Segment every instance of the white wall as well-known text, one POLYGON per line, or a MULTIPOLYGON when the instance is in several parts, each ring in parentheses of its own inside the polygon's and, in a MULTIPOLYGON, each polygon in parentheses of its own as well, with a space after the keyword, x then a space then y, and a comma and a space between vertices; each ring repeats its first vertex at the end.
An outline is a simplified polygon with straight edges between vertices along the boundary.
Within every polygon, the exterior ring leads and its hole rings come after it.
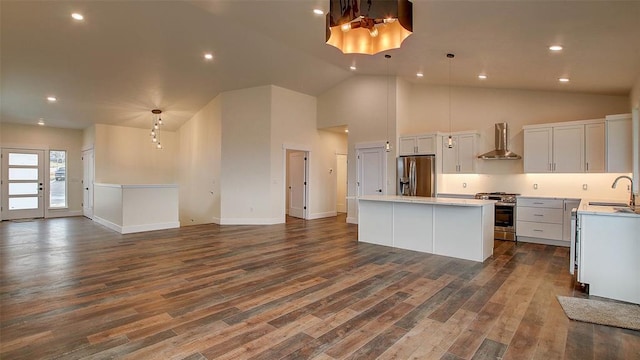
POLYGON ((629 198, 628 182, 621 182, 615 190, 610 187, 617 176, 630 174, 605 173, 595 174, 442 174, 442 183, 438 189, 439 193, 460 194, 474 194, 480 192, 495 192, 500 191, 530 196, 572 198, 582 198, 596 200, 619 200, 625 203, 629 198), (534 189, 534 184, 537 184, 537 189, 534 189), (586 190, 582 188, 586 184, 586 190))
POLYGON ((221 188, 221 224, 252 223, 273 223, 279 221, 272 215, 271 178, 270 118, 271 112, 271 86, 266 86, 227 92, 220 94, 221 102, 221 124, 222 144, 221 151, 222 155, 220 184, 221 188))
MULTIPOLYGON (((67 151, 67 195, 68 209, 48 209, 48 200, 46 198, 45 217, 77 215, 82 215, 82 178, 83 170, 82 166, 81 153, 83 138, 83 130, 56 128, 45 126, 36 126, 2 123, 0 126, 0 143, 2 147, 7 148, 15 147, 48 150, 63 150, 67 151)), ((46 160, 45 172, 48 174, 48 160, 46 160)), ((48 157, 48 153, 45 153, 45 157, 48 157)))
POLYGON ((220 223, 220 179, 221 157, 221 110, 220 97, 216 97, 205 106, 178 130, 179 144, 178 167, 180 210, 179 220, 182 226, 209 223, 220 223))
MULTIPOLYGON (((625 96, 611 96, 557 92, 461 87, 452 87, 451 92, 451 131, 477 130, 480 134, 477 152, 483 153, 494 149, 494 124, 498 122, 508 122, 510 134, 510 150, 522 155, 523 149, 522 125, 601 118, 609 114, 629 113, 629 98, 625 96)), ((386 89, 385 77, 367 76, 355 76, 322 94, 318 98, 318 128, 347 125, 349 129, 349 195, 355 195, 355 157, 354 145, 359 142, 382 141, 386 139, 385 107, 386 89)), ((410 84, 402 80, 398 80, 390 87, 392 100, 389 122, 394 130, 389 137, 393 139, 400 135, 440 131, 449 132, 449 86, 410 84)), ((508 176, 518 174, 523 177, 532 175, 524 175, 522 161, 477 161, 478 173, 486 174, 505 175, 489 177, 484 182, 474 181, 476 189, 465 188, 465 192, 485 191, 495 185, 503 192, 503 185, 519 179, 508 176)), ((439 184, 439 192, 464 192, 457 188, 459 180, 446 175, 439 184)), ((395 145, 389 156, 387 175, 391 183, 390 190, 395 186, 395 145)), ((595 190, 609 180, 593 178, 589 180, 595 190)), ((557 192, 565 193, 566 187, 559 185, 557 192)), ((539 183, 546 184, 548 180, 542 179, 539 183)))
MULTIPOLYGON (((388 139, 393 144, 396 137, 396 115, 398 111, 402 114, 405 109, 396 110, 397 93, 404 90, 407 86, 399 85, 395 78, 388 80, 386 76, 355 76, 322 94, 318 98, 318 117, 317 124, 318 128, 323 128, 343 125, 347 125, 349 130, 348 141, 348 196, 355 196, 357 192, 356 183, 356 156, 355 145, 359 143, 378 142, 384 143, 388 139), (387 93, 390 100, 387 107, 387 93)), ((391 193, 395 192, 395 165, 396 149, 394 145, 387 157, 387 169, 388 187, 391 193)), ((355 217, 355 204, 352 200, 348 202, 348 217, 355 217)))
MULTIPOLYGON (((524 144, 522 127, 524 125, 603 118, 607 115, 629 112, 628 98, 624 96, 611 96, 555 92, 459 87, 452 87, 451 92, 451 131, 477 130, 480 134, 478 152, 480 154, 494 149, 494 123, 507 122, 509 126, 509 149, 522 156, 524 144)), ((425 132, 440 131, 449 132, 448 86, 414 85, 411 90, 411 101, 409 118, 398 118, 398 131, 400 135, 425 132)), ((479 161, 476 168, 479 173, 496 174, 523 173, 523 161, 479 161)))
POLYGON ((178 137, 175 132, 161 130, 160 136, 164 149, 156 149, 150 139, 149 130, 127 127, 95 124, 95 182, 118 184, 170 184, 178 182, 177 171, 178 137))
POLYGON ((319 131, 316 127, 316 111, 317 103, 314 97, 279 87, 272 86, 271 151, 271 166, 272 212, 274 216, 284 217, 286 197, 286 148, 309 151, 309 218, 317 218, 335 215, 336 205, 335 201, 336 187, 336 152, 346 153, 347 140, 345 135, 326 131, 319 131))

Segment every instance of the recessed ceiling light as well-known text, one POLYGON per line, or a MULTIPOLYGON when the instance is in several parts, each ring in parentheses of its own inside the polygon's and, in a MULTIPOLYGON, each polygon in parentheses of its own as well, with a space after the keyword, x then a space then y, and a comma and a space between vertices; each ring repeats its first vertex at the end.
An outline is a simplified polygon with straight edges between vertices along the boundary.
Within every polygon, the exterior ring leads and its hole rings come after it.
POLYGON ((49 102, 56 102, 57 100, 57 98, 53 96, 48 96, 47 99, 49 102))
POLYGON ((350 131, 347 129, 345 129, 344 132, 347 133, 350 131))
POLYGON ((419 78, 425 77, 423 76, 425 75, 421 72, 419 72, 415 75, 419 78))
POLYGON ((204 55, 204 59, 207 60, 212 60, 213 58, 213 54, 209 53, 205 53, 204 55))
POLYGON ((323 10, 319 9, 315 9, 314 8, 313 13, 317 15, 322 15, 324 14, 323 10))
POLYGON ((558 81, 562 83, 567 83, 571 80, 568 78, 566 78, 562 77, 564 78, 559 78, 558 81))
POLYGON ((563 50, 563 47, 559 45, 553 45, 549 47, 549 50, 554 51, 559 51, 563 50))
POLYGON ((479 76, 478 74, 478 79, 485 80, 483 79, 487 79, 487 75, 485 74, 480 74, 479 76))
POLYGON ((351 65, 350 68, 350 70, 355 71, 357 69, 355 65, 351 65))
POLYGON ((44 119, 42 118, 40 118, 37 123, 37 124, 41 126, 45 125, 44 119))
POLYGON ((82 14, 78 13, 73 13, 72 12, 71 17, 74 19, 78 21, 80 21, 84 20, 84 16, 82 14))

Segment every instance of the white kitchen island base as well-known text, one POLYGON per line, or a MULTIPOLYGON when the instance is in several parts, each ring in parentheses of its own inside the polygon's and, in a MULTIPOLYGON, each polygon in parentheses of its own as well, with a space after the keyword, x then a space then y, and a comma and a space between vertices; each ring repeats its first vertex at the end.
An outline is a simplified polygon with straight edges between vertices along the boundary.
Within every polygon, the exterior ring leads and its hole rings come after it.
POLYGON ((362 242, 382 245, 482 262, 492 255, 494 238, 494 201, 486 200, 395 196, 367 196, 359 198, 358 227, 358 239, 362 242))

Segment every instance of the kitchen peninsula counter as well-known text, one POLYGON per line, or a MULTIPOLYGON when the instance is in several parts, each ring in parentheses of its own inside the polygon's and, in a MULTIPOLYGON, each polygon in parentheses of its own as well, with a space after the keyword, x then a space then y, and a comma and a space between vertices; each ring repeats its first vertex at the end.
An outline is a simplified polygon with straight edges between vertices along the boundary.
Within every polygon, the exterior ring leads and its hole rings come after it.
POLYGON ((362 242, 370 243, 482 262, 492 255, 494 236, 494 200, 485 200, 434 197, 422 197, 386 195, 359 197, 358 228, 358 239, 362 242))

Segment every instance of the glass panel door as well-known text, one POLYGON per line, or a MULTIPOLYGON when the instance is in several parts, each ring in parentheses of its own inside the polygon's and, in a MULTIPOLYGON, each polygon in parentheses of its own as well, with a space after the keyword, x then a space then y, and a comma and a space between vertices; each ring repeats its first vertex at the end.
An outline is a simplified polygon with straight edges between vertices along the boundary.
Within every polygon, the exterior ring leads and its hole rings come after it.
POLYGON ((2 187, 2 216, 3 220, 29 218, 39 218, 44 217, 44 205, 43 201, 44 185, 44 151, 40 150, 28 150, 2 149, 2 156, 3 178, 2 187))

